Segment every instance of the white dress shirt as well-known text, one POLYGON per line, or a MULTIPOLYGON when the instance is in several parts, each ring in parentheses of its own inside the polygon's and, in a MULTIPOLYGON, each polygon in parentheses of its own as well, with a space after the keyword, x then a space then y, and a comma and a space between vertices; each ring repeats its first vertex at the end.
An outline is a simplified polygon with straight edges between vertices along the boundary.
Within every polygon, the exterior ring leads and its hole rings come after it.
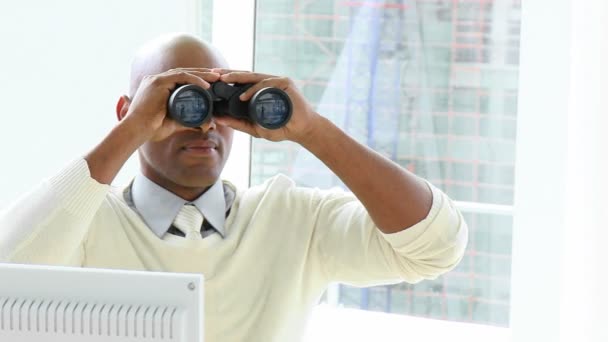
POLYGON ((155 183, 140 173, 134 179, 130 186, 125 189, 125 198, 131 207, 137 211, 147 225, 159 238, 163 238, 166 234, 176 232, 172 227, 172 223, 180 210, 185 204, 193 204, 202 213, 205 220, 202 231, 204 237, 210 234, 206 228, 211 228, 225 238, 226 233, 225 219, 235 197, 235 188, 230 184, 219 180, 194 201, 188 201, 183 199, 155 183))

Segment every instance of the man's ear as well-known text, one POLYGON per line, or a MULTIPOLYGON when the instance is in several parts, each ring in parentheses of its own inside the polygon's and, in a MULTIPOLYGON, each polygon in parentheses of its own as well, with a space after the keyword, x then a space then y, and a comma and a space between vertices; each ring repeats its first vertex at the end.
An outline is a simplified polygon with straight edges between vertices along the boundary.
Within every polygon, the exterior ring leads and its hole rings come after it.
POLYGON ((116 111, 117 119, 120 121, 125 117, 128 111, 129 107, 131 101, 129 97, 125 95, 122 95, 119 99, 116 106, 116 111))

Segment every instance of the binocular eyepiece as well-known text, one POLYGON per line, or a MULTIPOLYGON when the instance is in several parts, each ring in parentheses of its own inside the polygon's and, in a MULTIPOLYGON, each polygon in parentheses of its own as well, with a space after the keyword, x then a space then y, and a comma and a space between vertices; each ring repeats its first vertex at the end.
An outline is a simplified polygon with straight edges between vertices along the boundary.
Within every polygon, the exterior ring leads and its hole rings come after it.
POLYGON ((168 101, 168 116, 187 127, 197 127, 210 120, 213 115, 221 116, 228 115, 240 119, 245 119, 268 129, 277 129, 286 125, 292 114, 292 104, 288 95, 281 89, 269 87, 259 90, 247 101, 240 101, 239 96, 254 84, 230 84, 220 81, 212 83, 210 89, 205 89, 199 86, 191 84, 178 86, 171 94, 168 101))

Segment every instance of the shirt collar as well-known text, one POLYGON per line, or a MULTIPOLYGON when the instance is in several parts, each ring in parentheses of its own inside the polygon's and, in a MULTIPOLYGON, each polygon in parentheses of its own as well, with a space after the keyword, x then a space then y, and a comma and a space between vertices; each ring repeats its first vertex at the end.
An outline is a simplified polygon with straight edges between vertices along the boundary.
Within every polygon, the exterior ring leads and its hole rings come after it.
POLYGON ((133 203, 139 213, 144 221, 157 236, 161 238, 165 235, 171 226, 173 221, 184 204, 191 203, 196 206, 203 215, 206 221, 223 237, 225 237, 225 227, 226 203, 223 184, 220 179, 195 200, 190 202, 183 199, 153 182, 140 173, 133 180, 131 192, 133 203))

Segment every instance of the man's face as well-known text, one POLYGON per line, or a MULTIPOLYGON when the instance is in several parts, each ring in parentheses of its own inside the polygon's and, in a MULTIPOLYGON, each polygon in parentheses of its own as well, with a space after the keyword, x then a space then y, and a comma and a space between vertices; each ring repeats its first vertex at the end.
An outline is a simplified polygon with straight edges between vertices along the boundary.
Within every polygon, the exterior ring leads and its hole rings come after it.
MULTIPOLYGON (((230 153, 233 137, 233 128, 217 125, 212 121, 200 127, 194 128, 182 127, 164 140, 155 142, 150 141, 141 146, 139 150, 142 171, 146 177, 163 187, 179 195, 189 194, 195 197, 199 195, 218 180, 230 153)), ((162 59, 155 63, 151 63, 145 67, 154 71, 147 74, 162 72, 174 68, 203 68, 226 67, 225 63, 221 57, 210 52, 195 48, 178 48, 162 55, 162 59)))
POLYGON ((145 143, 140 149, 140 158, 144 174, 154 182, 170 190, 176 187, 197 188, 203 189, 215 183, 219 178, 230 152, 233 138, 233 130, 225 126, 207 125, 202 129, 193 129, 185 127, 162 141, 145 143), (203 129, 210 126, 208 130, 203 129))

